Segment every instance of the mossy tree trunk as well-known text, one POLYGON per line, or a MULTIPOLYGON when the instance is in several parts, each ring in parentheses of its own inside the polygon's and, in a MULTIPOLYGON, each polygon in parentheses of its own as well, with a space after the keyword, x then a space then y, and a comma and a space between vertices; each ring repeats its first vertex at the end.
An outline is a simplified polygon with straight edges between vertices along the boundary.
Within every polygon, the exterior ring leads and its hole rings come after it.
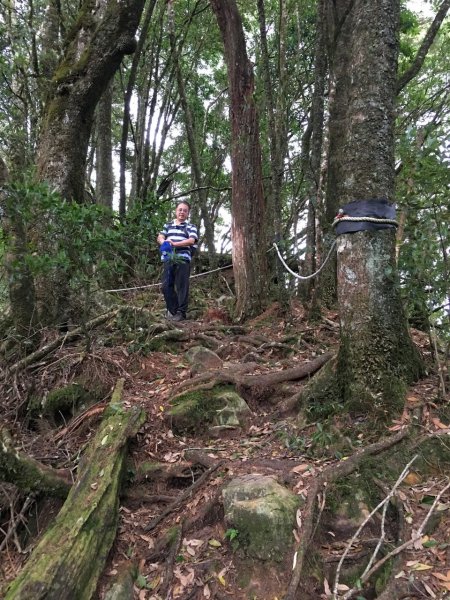
MULTIPOLYGON (((37 176, 40 181, 45 181, 67 201, 84 202, 85 172, 87 153, 96 106, 125 55, 134 52, 136 46, 134 37, 144 5, 144 0, 125 0, 121 2, 109 0, 100 10, 93 0, 85 0, 80 7, 77 21, 67 36, 64 56, 56 68, 49 86, 37 156, 37 176)), ((65 317, 65 307, 67 300, 67 274, 55 273, 53 282, 39 281, 37 286, 39 306, 43 322, 52 324, 65 317)), ((40 249, 45 253, 46 247, 40 249)))
POLYGON ((127 0, 123 2, 109 0, 101 12, 92 0, 85 0, 79 11, 78 19, 68 36, 65 54, 54 73, 44 113, 43 127, 39 142, 37 162, 39 180, 48 181, 66 200, 84 202, 84 181, 87 152, 96 106, 125 55, 134 52, 135 46, 134 37, 144 4, 143 0, 127 0))
POLYGON ((351 414, 370 414, 383 421, 402 411, 407 384, 419 378, 423 372, 422 363, 418 352, 410 338, 405 314, 400 299, 395 262, 395 236, 392 230, 366 231, 343 235, 338 238, 338 295, 341 325, 341 341, 337 365, 337 374, 340 392, 351 414))
MULTIPOLYGON (((394 106, 398 45, 399 1, 391 0, 369 3, 362 0, 340 0, 336 3, 339 24, 335 26, 335 35, 345 40, 346 50, 340 58, 344 63, 334 68, 341 73, 335 90, 339 111, 330 114, 330 154, 334 155, 329 167, 333 193, 328 190, 328 200, 334 211, 337 198, 340 205, 359 200, 382 198, 394 203, 394 106)), ((341 325, 341 346, 339 351, 337 375, 341 394, 353 412, 376 412, 379 417, 387 419, 401 408, 405 390, 405 382, 411 382, 422 373, 421 362, 410 338, 399 292, 394 247, 396 230, 392 229, 344 234, 338 238, 338 269, 337 286, 341 325)))
POLYGON ((117 386, 106 415, 95 437, 90 444, 81 462, 77 479, 56 519, 44 535, 25 566, 9 588, 5 600, 80 600, 90 600, 95 590, 116 533, 119 506, 118 497, 126 455, 127 440, 135 435, 144 420, 144 414, 136 407, 128 412, 124 411, 120 403, 120 397, 123 381, 117 386))

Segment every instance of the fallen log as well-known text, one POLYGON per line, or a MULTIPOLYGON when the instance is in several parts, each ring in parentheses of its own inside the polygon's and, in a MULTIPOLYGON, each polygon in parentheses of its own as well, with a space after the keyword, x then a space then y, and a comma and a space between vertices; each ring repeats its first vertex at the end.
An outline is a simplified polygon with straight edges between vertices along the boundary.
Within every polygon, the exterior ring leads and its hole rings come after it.
POLYGON ((18 576, 9 587, 5 600, 77 600, 89 600, 93 594, 116 534, 119 504, 118 495, 124 469, 128 439, 135 435, 145 419, 144 413, 137 406, 126 412, 120 403, 124 380, 119 380, 114 391, 111 401, 96 435, 89 445, 80 464, 78 477, 54 523, 48 529, 18 576))

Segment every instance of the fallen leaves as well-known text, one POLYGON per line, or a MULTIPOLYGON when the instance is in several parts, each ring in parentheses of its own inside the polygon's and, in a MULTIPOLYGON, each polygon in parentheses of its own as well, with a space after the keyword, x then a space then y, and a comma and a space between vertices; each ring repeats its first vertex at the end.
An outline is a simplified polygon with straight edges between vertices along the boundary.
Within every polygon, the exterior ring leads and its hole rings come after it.
POLYGON ((434 572, 432 573, 433 577, 437 579, 438 581, 438 585, 443 588, 450 591, 450 570, 448 570, 446 574, 443 574, 439 572, 434 572))

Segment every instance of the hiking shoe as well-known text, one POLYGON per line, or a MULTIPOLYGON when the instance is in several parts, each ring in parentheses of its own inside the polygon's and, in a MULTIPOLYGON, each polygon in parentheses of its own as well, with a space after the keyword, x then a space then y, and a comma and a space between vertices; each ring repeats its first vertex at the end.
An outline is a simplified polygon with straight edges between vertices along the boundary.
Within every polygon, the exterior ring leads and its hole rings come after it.
POLYGON ((177 322, 186 320, 186 318, 182 313, 178 312, 171 318, 172 321, 176 321, 177 322))
POLYGON ((165 318, 168 320, 174 320, 176 316, 177 315, 172 314, 168 309, 165 316, 165 318))

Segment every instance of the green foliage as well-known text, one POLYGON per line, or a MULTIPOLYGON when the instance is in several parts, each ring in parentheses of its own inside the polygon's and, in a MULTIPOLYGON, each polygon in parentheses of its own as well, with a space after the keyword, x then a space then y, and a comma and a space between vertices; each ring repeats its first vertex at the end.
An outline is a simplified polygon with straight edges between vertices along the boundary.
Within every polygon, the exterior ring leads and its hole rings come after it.
POLYGON ((239 542, 238 535, 239 537, 239 532, 237 529, 233 528, 228 528, 224 535, 224 538, 229 540, 232 548, 233 552, 236 552, 239 547, 239 542))
MULTIPOLYGON (((132 210, 122 222, 114 212, 102 206, 81 204, 64 201, 46 185, 26 181, 25 183, 15 182, 10 185, 7 210, 20 216, 27 233, 28 250, 25 260, 33 276, 49 280, 55 272, 64 272, 68 280, 73 297, 82 302, 85 309, 90 300, 93 290, 117 284, 124 284, 130 279, 154 277, 156 270, 155 262, 160 258, 155 252, 152 259, 150 248, 155 247, 155 240, 160 223, 141 208, 132 210)), ((8 248, 9 240, 3 237, 0 251, 4 252, 8 248)))
MULTIPOLYGON (((448 252, 450 245, 448 190, 450 183, 450 149, 448 143, 448 132, 450 124, 450 110, 448 102, 442 99, 448 98, 448 72, 447 57, 450 50, 450 27, 448 23, 442 26, 438 37, 428 54, 421 72, 403 91, 399 101, 397 131, 397 151, 400 167, 397 182, 397 200, 404 222, 399 258, 399 264, 403 293, 411 323, 426 332, 432 324, 439 329, 443 339, 450 340, 449 304, 448 283, 450 276, 450 266, 448 252)), ((408 36, 416 52, 419 42, 418 34, 423 35, 423 30, 411 25, 408 36)))

